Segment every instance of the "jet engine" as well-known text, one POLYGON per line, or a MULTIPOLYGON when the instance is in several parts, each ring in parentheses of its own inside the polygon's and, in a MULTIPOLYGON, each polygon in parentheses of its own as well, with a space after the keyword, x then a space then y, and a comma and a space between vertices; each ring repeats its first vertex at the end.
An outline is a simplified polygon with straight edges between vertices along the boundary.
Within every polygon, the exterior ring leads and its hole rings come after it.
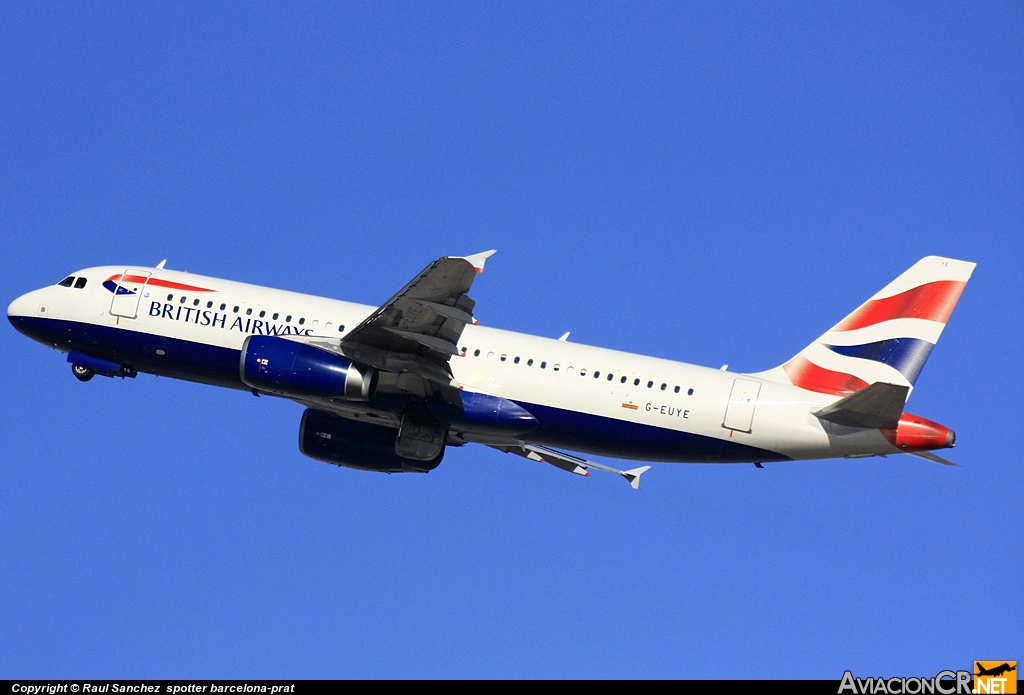
POLYGON ((311 458, 336 465, 365 470, 385 472, 427 472, 437 467, 443 458, 445 447, 443 441, 436 456, 428 461, 416 460, 400 455, 396 450, 396 442, 400 434, 398 430, 365 422, 346 419, 308 408, 304 413, 300 424, 299 447, 301 453, 311 458))
POLYGON ((302 396, 326 397, 357 401, 370 401, 375 393, 378 376, 376 369, 359 365, 341 355, 307 344, 279 337, 254 335, 247 338, 241 351, 240 366, 241 380, 247 385, 260 391, 289 397, 302 396))

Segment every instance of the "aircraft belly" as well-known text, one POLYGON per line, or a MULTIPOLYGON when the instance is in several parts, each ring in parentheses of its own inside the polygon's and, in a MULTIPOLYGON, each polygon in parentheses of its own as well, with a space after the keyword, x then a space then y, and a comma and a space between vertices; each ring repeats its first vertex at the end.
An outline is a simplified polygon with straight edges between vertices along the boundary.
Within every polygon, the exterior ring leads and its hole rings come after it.
POLYGON ((519 404, 534 415, 540 423, 538 429, 527 437, 529 442, 570 449, 584 453, 627 459, 658 462, 715 463, 763 462, 789 460, 787 456, 765 449, 725 439, 680 430, 661 427, 549 406, 520 402, 519 404))
POLYGON ((30 317, 18 317, 18 328, 35 339, 65 352, 76 351, 130 366, 141 372, 233 388, 249 390, 239 379, 239 350, 137 331, 76 321, 30 317))

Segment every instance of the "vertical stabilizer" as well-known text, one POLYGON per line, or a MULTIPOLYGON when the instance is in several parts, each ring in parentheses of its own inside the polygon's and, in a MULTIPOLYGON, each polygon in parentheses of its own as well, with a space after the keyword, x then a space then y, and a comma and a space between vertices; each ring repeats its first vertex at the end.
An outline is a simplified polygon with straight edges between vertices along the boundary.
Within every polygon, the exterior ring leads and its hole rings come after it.
POLYGON ((919 261, 784 365, 760 374, 815 392, 846 396, 876 382, 903 385, 912 388, 932 349, 937 342, 976 264, 948 258, 929 256, 919 261))

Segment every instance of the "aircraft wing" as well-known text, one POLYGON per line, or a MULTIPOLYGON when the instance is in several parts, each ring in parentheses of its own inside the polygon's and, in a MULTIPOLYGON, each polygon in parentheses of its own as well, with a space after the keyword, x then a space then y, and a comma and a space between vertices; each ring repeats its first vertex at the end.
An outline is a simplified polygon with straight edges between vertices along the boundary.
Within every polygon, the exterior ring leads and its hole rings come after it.
POLYGON ((495 446, 491 447, 506 453, 512 453, 534 461, 543 462, 569 472, 584 476, 589 476, 588 468, 593 468, 607 472, 617 474, 625 478, 634 489, 638 489, 641 475, 651 467, 645 466, 625 471, 603 465, 580 457, 543 446, 523 443, 517 446, 495 446))
POLYGON ((466 257, 444 257, 430 264, 395 295, 341 340, 340 348, 349 358, 382 371, 401 374, 411 372, 442 386, 448 386, 452 378, 449 357, 459 354, 457 343, 466 324, 474 323, 473 312, 475 301, 467 294, 477 274, 483 271, 485 260, 493 254, 493 250, 466 257))

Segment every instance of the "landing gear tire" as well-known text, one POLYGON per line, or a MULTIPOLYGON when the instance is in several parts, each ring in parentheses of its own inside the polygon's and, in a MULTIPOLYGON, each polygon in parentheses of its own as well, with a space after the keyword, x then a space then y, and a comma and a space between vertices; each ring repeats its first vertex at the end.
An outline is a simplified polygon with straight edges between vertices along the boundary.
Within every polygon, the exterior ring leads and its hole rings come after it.
POLYGON ((80 382, 86 382, 90 380, 95 376, 95 372, 93 369, 76 364, 72 364, 72 370, 73 374, 80 382))

